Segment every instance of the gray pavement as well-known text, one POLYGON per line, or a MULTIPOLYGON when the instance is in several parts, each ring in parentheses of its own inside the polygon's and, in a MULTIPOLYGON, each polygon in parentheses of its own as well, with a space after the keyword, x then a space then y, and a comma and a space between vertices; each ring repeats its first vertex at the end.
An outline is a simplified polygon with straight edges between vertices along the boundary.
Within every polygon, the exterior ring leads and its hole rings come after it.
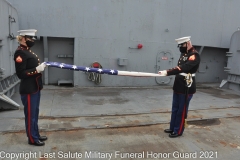
MULTIPOLYGON (((163 133, 163 129, 168 127, 170 119, 171 104, 172 98, 172 91, 171 87, 163 87, 159 86, 148 88, 105 88, 101 87, 91 88, 76 88, 52 86, 44 86, 41 99, 39 126, 42 134, 46 134, 49 138, 44 147, 34 147, 27 144, 27 139, 25 133, 23 107, 18 110, 0 112, 0 151, 1 157, 5 152, 14 153, 20 152, 23 153, 37 152, 38 156, 29 158, 33 159, 110 159, 106 157, 97 157, 102 154, 106 156, 111 153, 117 157, 113 159, 185 159, 176 157, 179 152, 187 159, 199 159, 202 153, 203 159, 212 159, 206 156, 212 155, 214 159, 239 159, 240 155, 240 130, 239 125, 240 119, 240 94, 227 89, 220 89, 214 84, 202 84, 194 96, 190 104, 188 118, 188 124, 183 136, 175 139, 170 139, 167 134, 163 133), (120 157, 119 153, 135 153, 134 157, 120 157), (77 153, 83 156, 78 158, 72 156, 77 153), (192 158, 187 157, 191 151, 192 158), (94 154, 89 157, 90 150, 94 154), (153 157, 146 156, 152 153, 153 157), (65 158, 60 156, 65 153, 65 158), (145 154, 142 158, 140 153, 145 154), (44 154, 49 157, 43 157, 44 154), (196 153, 199 155, 195 158, 196 153)), ((13 99, 21 105, 19 94, 14 94, 13 99)))

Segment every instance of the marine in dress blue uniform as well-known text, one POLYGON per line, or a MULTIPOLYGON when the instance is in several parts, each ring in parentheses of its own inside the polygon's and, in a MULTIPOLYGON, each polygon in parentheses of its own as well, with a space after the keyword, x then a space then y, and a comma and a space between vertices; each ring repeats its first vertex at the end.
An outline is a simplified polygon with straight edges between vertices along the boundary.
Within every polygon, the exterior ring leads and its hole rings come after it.
POLYGON ((169 129, 165 129, 164 132, 169 133, 169 137, 174 138, 182 135, 184 131, 185 125, 185 120, 187 117, 188 109, 191 98, 192 99, 193 95, 196 91, 196 87, 195 74, 199 66, 200 62, 200 57, 198 53, 194 48, 191 43, 190 39, 190 35, 189 37, 183 37, 175 40, 178 44, 179 49, 181 53, 177 66, 171 69, 160 71, 159 70, 159 74, 166 76, 175 75, 175 79, 173 87, 173 92, 172 111, 171 116, 170 127, 169 129))
POLYGON ((15 52, 14 57, 16 73, 18 77, 21 81, 19 90, 21 97, 22 103, 24 107, 25 121, 26 132, 28 139, 28 143, 31 145, 41 146, 45 144, 45 143, 41 141, 47 140, 47 136, 40 136, 38 126, 39 109, 40 101, 41 91, 43 87, 42 82, 42 76, 41 72, 43 71, 46 66, 44 63, 40 64, 40 61, 37 55, 29 49, 34 45, 34 40, 36 40, 35 34, 37 30, 30 30, 22 30, 18 31, 19 35, 17 38, 20 44, 15 52))

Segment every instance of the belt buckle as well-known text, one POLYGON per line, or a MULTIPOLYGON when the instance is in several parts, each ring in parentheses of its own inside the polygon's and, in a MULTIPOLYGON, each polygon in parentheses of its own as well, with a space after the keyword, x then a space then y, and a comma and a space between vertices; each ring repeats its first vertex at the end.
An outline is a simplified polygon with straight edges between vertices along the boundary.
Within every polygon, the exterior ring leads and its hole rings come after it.
POLYGON ((187 87, 191 87, 192 81, 192 77, 191 73, 189 73, 185 76, 185 80, 187 84, 187 87))

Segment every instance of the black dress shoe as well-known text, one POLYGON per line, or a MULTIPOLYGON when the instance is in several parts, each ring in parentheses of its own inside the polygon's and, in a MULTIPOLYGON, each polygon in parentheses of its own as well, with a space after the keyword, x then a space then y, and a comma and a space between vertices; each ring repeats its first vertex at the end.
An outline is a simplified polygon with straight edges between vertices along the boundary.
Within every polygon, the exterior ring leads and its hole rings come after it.
POLYGON ((39 140, 36 142, 32 143, 28 141, 28 144, 38 146, 44 146, 45 144, 45 143, 39 140))
POLYGON ((176 133, 173 132, 169 134, 170 139, 171 138, 174 138, 182 135, 179 135, 176 133))
POLYGON ((172 133, 174 131, 170 129, 165 129, 164 132, 167 133, 172 133))
POLYGON ((39 139, 40 141, 44 141, 48 139, 46 136, 40 136, 39 139))

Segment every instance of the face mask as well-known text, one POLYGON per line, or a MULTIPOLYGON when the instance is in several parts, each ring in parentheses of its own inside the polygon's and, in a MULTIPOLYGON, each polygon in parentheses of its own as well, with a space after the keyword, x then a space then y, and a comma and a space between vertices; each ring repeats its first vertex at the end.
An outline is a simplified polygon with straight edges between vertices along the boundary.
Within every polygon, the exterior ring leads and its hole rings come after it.
POLYGON ((35 43, 36 42, 32 41, 27 40, 26 43, 29 48, 31 48, 35 43))
POLYGON ((187 53, 187 47, 179 47, 179 51, 182 53, 187 53))

